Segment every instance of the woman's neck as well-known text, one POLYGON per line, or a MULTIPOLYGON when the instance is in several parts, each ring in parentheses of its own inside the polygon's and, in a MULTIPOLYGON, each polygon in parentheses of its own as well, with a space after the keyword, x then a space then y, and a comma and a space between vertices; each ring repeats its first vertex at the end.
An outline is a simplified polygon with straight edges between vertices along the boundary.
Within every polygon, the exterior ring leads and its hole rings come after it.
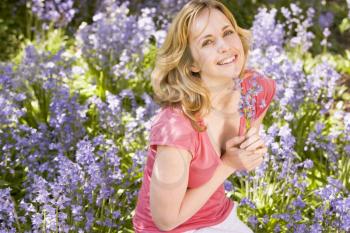
POLYGON ((216 109, 223 110, 230 112, 232 112, 233 111, 228 111, 228 106, 230 103, 235 105, 235 102, 239 103, 238 102, 240 98, 241 90, 241 80, 237 78, 237 79, 232 80, 224 85, 218 85, 214 87, 208 87, 210 95, 211 106, 216 109))

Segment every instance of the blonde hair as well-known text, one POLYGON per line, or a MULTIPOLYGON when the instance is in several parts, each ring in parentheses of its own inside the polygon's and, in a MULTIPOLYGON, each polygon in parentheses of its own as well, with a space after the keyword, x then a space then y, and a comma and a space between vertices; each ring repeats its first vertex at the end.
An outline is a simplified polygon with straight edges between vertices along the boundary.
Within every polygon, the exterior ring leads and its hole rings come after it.
POLYGON ((210 112, 211 107, 209 90, 204 85, 198 74, 191 71, 190 67, 194 60, 191 54, 188 41, 190 30, 190 26, 198 13, 207 8, 219 9, 228 19, 240 37, 245 55, 245 59, 243 67, 239 77, 242 78, 244 71, 249 50, 250 36, 250 31, 243 29, 238 26, 232 13, 220 2, 216 0, 192 0, 186 4, 174 18, 169 28, 164 42, 161 47, 157 52, 157 56, 154 69, 151 74, 151 82, 154 93, 153 98, 161 107, 167 106, 176 107, 180 107, 184 113, 189 119, 193 128, 197 131, 201 132, 206 130, 206 126, 198 124, 199 117, 204 116, 210 112))

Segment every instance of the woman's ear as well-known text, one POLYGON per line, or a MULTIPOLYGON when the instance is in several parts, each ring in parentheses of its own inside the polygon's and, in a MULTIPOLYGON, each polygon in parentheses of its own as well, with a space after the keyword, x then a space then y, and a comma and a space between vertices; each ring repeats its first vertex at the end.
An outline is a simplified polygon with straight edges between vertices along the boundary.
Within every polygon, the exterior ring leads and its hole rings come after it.
POLYGON ((191 71, 197 73, 201 70, 199 68, 196 64, 192 64, 190 68, 191 71))

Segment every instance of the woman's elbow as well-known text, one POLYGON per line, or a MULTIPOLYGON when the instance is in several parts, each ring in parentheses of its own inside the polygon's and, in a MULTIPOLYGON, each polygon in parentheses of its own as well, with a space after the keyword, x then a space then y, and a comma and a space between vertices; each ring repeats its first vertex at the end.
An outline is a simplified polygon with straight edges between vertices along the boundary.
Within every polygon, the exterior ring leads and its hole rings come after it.
POLYGON ((154 221, 155 224, 159 230, 164 231, 170 231, 174 229, 175 227, 174 223, 171 221, 163 219, 159 219, 161 220, 154 221))

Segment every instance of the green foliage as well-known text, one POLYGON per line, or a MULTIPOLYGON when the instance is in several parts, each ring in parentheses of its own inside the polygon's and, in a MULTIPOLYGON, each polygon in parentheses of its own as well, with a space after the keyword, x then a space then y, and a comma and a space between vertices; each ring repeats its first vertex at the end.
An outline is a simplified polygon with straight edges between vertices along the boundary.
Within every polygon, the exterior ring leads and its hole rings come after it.
POLYGON ((24 31, 23 23, 24 19, 23 15, 25 11, 25 7, 21 6, 18 1, 4 0, 0 2, 0 38, 1 42, 0 47, 0 61, 5 61, 10 59, 17 53, 18 53, 21 47, 21 43, 23 42, 24 38, 23 29, 24 31))

